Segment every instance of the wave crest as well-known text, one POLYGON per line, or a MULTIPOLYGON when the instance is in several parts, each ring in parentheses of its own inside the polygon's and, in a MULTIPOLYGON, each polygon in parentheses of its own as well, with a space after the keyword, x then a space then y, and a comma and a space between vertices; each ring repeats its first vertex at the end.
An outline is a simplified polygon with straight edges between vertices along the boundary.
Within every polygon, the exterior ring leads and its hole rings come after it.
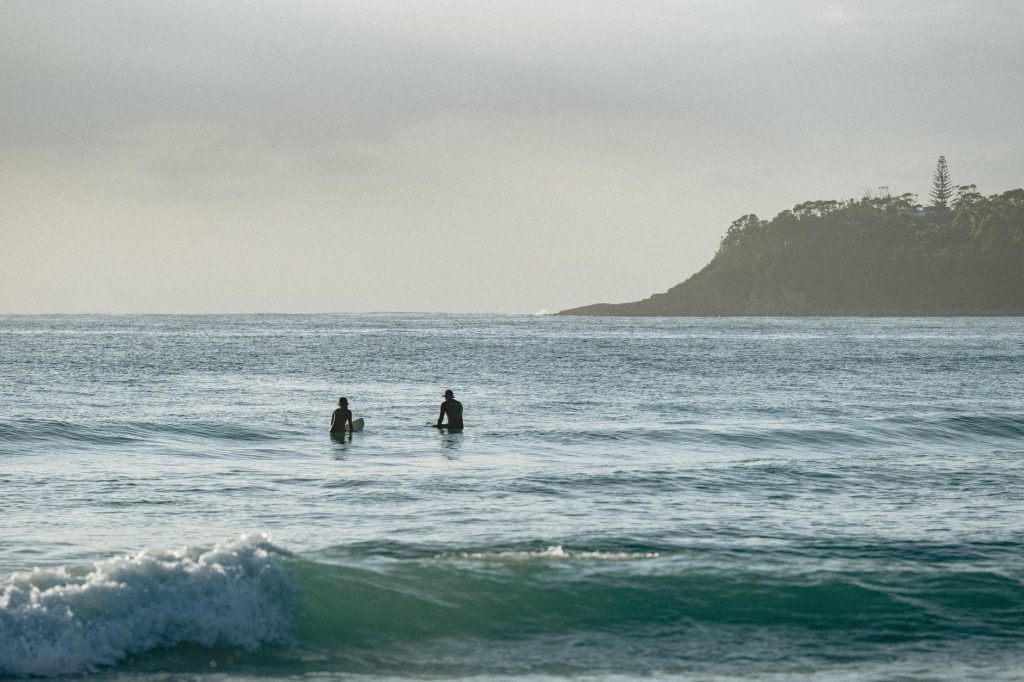
POLYGON ((252 650, 264 643, 287 643, 293 620, 295 587, 281 558, 285 552, 273 546, 265 535, 248 535, 208 548, 185 548, 169 551, 148 550, 99 562, 88 568, 63 568, 17 573, 0 583, 0 676, 56 675, 88 672, 119 661, 132 654, 186 642, 209 646, 225 643, 252 650))
POLYGON ((442 558, 450 558, 486 561, 502 561, 571 560, 622 561, 659 558, 660 554, 656 552, 610 551, 596 551, 565 549, 560 545, 552 545, 543 550, 516 550, 464 552, 442 555, 442 558))

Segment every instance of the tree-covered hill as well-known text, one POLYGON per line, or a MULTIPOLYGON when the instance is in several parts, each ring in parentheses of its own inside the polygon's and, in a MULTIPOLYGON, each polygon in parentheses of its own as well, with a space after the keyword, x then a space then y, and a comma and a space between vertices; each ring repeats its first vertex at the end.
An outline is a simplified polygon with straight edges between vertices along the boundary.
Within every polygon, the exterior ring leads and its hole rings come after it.
POLYGON ((948 204, 945 197, 924 209, 909 194, 843 201, 808 201, 765 221, 751 214, 734 221, 722 240, 718 253, 705 268, 666 292, 632 303, 591 305, 561 312, 566 315, 655 315, 672 316, 765 315, 1024 315, 1024 188, 984 197, 972 185, 962 186, 948 204))

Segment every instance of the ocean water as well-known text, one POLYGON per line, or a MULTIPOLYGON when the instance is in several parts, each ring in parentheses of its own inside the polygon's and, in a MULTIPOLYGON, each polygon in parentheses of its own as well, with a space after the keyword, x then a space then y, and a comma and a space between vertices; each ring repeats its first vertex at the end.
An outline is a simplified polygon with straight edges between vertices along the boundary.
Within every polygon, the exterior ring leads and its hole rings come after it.
POLYGON ((505 316, 339 315, 331 316, 116 316, 0 317, 0 677, 73 676, 122 680, 211 679, 472 679, 902 680, 1024 680, 1024 323, 1023 319, 612 319, 505 316), (366 421, 366 431, 335 440, 326 433, 331 410, 341 394, 366 421), (448 434, 429 427, 449 386, 465 405, 466 431, 448 434))

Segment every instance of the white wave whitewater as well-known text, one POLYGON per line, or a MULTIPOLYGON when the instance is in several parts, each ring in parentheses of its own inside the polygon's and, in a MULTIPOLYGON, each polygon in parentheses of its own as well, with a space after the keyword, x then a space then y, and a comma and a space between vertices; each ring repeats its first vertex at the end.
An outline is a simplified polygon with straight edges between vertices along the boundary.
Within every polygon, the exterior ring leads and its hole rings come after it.
POLYGON ((188 642, 208 646, 228 644, 254 650, 262 644, 287 643, 294 613, 294 586, 280 559, 280 552, 263 536, 255 535, 219 544, 210 549, 186 548, 170 551, 146 550, 133 555, 109 559, 84 568, 63 568, 16 573, 0 585, 0 674, 24 676, 64 675, 86 672, 117 663, 129 655, 188 642))
POLYGON ((923 319, 644 319, 380 314, 305 316, 0 316, 0 677, 87 676, 133 682, 210 676, 220 682, 252 679, 631 678, 643 676, 719 680, 1019 680, 1024 664, 1024 532, 1024 320, 1019 318, 923 319), (447 387, 464 403, 467 428, 460 434, 429 429, 447 387), (327 434, 330 412, 343 395, 366 430, 340 439, 327 434))

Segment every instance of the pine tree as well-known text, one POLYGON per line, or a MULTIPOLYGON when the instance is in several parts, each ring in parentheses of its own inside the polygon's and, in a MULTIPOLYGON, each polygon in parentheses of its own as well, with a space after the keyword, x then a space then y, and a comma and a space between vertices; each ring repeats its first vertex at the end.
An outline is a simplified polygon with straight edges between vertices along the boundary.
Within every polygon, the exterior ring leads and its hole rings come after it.
POLYGON ((946 161, 944 156, 939 156, 935 172, 933 176, 933 183, 930 195, 933 201, 932 206, 943 211, 947 209, 949 199, 952 197, 953 189, 946 161))

